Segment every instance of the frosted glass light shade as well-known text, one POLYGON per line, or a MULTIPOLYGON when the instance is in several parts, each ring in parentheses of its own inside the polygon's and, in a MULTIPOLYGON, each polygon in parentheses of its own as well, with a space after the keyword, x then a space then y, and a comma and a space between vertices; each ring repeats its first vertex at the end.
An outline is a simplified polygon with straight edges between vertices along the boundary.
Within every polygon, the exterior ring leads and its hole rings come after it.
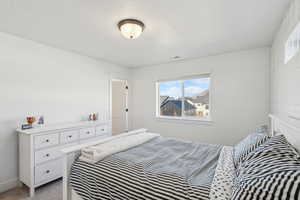
POLYGON ((139 37, 142 33, 144 29, 144 24, 140 21, 133 19, 126 19, 121 21, 120 21, 118 25, 121 32, 124 37, 128 39, 135 39, 139 37))

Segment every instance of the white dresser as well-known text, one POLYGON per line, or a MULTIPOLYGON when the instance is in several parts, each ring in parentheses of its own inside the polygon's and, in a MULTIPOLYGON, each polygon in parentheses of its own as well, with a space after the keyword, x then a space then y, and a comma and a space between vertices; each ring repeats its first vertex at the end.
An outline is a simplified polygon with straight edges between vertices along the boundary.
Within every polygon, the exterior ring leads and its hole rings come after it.
POLYGON ((61 149, 70 146, 105 138, 110 136, 111 132, 109 127, 109 123, 101 122, 95 121, 97 122, 86 122, 63 124, 52 126, 47 126, 25 130, 17 129, 19 136, 19 171, 20 181, 30 188, 30 197, 34 196, 35 188, 49 182, 62 177, 62 156, 61 149))

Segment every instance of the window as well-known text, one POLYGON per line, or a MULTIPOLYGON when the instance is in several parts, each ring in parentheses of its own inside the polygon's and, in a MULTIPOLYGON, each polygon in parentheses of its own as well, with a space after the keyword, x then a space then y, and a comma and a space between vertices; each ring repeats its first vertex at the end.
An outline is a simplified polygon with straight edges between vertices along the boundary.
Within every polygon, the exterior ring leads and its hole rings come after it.
POLYGON ((176 119, 209 120, 210 118, 210 79, 209 75, 201 75, 188 78, 182 78, 177 80, 161 81, 157 82, 157 117, 170 118, 176 119))
POLYGON ((285 64, 286 64, 299 52, 300 48, 300 22, 289 36, 288 40, 286 41, 285 48, 285 64))

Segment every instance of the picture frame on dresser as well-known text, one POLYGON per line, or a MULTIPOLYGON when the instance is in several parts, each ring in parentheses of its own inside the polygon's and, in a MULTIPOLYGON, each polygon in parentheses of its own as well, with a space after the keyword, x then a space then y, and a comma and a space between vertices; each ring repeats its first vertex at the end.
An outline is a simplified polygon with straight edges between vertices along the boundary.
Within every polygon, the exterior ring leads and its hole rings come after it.
POLYGON ((84 121, 86 122, 71 123, 40 127, 26 130, 18 129, 16 130, 19 138, 19 181, 29 187, 30 191, 30 197, 33 197, 35 193, 35 188, 60 178, 63 176, 63 161, 61 149, 102 139, 107 138, 111 136, 111 129, 109 122, 95 121, 84 121))

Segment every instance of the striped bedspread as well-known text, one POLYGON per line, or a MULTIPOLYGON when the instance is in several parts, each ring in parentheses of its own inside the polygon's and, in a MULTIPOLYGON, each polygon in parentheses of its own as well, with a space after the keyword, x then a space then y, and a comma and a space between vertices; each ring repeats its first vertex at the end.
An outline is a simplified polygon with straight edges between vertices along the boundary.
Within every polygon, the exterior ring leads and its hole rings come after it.
POLYGON ((91 164, 81 161, 76 161, 73 166, 70 178, 70 183, 75 192, 85 200, 107 199, 108 200, 141 200, 143 199, 156 200, 209 200, 210 187, 209 185, 203 186, 193 186, 189 184, 181 177, 175 175, 165 174, 156 174, 143 171, 143 166, 138 164, 132 165, 116 158, 110 158, 96 164, 91 164))
POLYGON ((75 161, 71 169, 70 182, 73 190, 84 200, 97 200, 101 199, 114 200, 179 200, 209 200, 210 190, 210 186, 212 182, 219 155, 222 148, 221 146, 211 146, 203 144, 188 143, 186 142, 160 138, 151 142, 118 154, 110 156, 103 160, 94 164, 78 160, 75 161), (148 148, 151 148, 158 153, 151 152, 156 156, 146 156, 142 159, 143 155, 148 155, 152 150, 148 148), (189 153, 182 151, 184 147, 188 149, 191 148, 189 153), (158 146, 162 146, 157 152, 157 148, 152 148, 158 146), (162 171, 158 170, 161 165, 162 171), (166 144, 173 144, 169 146, 166 144))

